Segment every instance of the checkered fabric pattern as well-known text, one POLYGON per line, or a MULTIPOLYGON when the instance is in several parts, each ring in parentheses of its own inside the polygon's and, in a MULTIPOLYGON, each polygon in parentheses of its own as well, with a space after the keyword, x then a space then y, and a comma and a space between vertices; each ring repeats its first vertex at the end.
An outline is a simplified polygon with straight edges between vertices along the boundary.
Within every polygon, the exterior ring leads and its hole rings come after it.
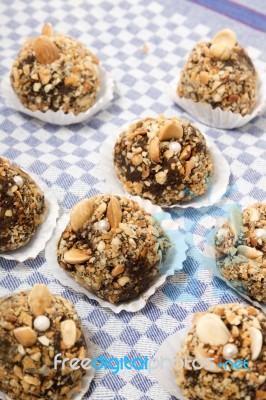
MULTIPOLYGON (((66 127, 59 127, 38 121, 6 107, 0 97, 0 154, 16 162, 26 169, 39 175, 53 190, 63 208, 70 209, 78 200, 97 193, 101 176, 94 174, 95 166, 101 162, 98 156, 99 149, 107 136, 118 130, 124 124, 140 117, 162 113, 193 119, 172 103, 169 97, 169 83, 175 79, 177 69, 181 67, 194 43, 213 35, 217 30, 227 27, 233 28, 261 70, 266 67, 266 45, 263 33, 188 1, 130 0, 54 0, 50 2, 43 0, 2 0, 0 6, 1 29, 0 56, 0 75, 7 73, 25 37, 38 35, 43 22, 51 22, 57 31, 62 31, 80 40, 97 53, 104 67, 113 77, 116 83, 114 99, 111 105, 88 122, 66 127)), ((210 305, 242 300, 232 291, 194 258, 193 246, 202 249, 205 236, 216 221, 224 216, 223 205, 232 202, 238 202, 241 206, 257 201, 265 201, 266 117, 265 113, 242 128, 232 131, 222 131, 197 124, 222 150, 231 167, 230 187, 219 204, 203 209, 176 210, 172 212, 189 239, 191 251, 182 269, 167 281, 148 302, 145 308, 137 313, 122 312, 116 315, 84 296, 67 289, 54 279, 51 271, 45 261, 43 251, 36 259, 20 264, 0 259, 0 295, 29 288, 36 282, 46 283, 53 292, 62 294, 73 301, 89 333, 93 356, 122 357, 126 355, 130 358, 147 356, 152 357, 161 343, 170 335, 189 323, 194 312, 207 309, 210 305)), ((157 383, 149 371, 122 371, 117 375, 112 375, 110 371, 97 371, 86 398, 94 400, 116 399, 164 400, 172 398, 157 383)))

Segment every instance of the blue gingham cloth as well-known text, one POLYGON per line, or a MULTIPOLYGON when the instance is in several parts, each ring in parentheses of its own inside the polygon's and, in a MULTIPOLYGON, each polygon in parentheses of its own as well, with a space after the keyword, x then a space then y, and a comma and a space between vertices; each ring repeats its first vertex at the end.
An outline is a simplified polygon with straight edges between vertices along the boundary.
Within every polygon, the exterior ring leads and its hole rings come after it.
MULTIPOLYGON (((1 0, 0 8, 1 28, 0 55, 0 75, 7 73, 25 37, 38 36, 43 22, 51 22, 56 30, 74 36, 96 52, 104 66, 116 81, 115 97, 111 105, 86 123, 63 127, 46 124, 6 107, 0 97, 0 154, 39 175, 53 189, 63 208, 71 208, 79 199, 96 194, 102 177, 94 173, 95 166, 100 162, 98 154, 102 142, 125 123, 145 116, 158 114, 175 115, 194 120, 173 104, 168 95, 169 85, 176 77, 177 68, 181 68, 189 52, 195 43, 215 34, 217 30, 228 27, 236 31, 239 40, 247 49, 260 68, 265 70, 266 58, 264 0, 254 0, 251 6, 247 0, 213 2, 208 0, 178 1, 166 0, 162 2, 153 0, 54 0, 50 2, 43 0, 1 0)), ((188 325, 194 312, 207 309, 210 305, 242 300, 193 257, 193 246, 201 250, 207 232, 223 214, 223 204, 236 202, 243 206, 255 201, 265 201, 266 113, 242 128, 231 131, 223 131, 198 125, 223 151, 231 167, 230 187, 220 203, 211 207, 197 210, 189 209, 172 211, 173 216, 179 219, 181 229, 187 233, 191 250, 183 269, 179 271, 164 284, 148 302, 145 308, 135 314, 123 312, 117 315, 101 307, 83 295, 78 295, 65 288, 53 278, 42 252, 36 259, 20 264, 0 259, 0 295, 29 288, 36 282, 46 283, 53 292, 62 294, 73 301, 89 333, 89 338, 94 356, 119 357, 151 357, 166 338, 180 328, 188 325)), ((113 376, 110 371, 101 370, 97 372, 86 398, 94 400, 115 399, 164 400, 172 398, 157 383, 149 371, 123 371, 113 376)))

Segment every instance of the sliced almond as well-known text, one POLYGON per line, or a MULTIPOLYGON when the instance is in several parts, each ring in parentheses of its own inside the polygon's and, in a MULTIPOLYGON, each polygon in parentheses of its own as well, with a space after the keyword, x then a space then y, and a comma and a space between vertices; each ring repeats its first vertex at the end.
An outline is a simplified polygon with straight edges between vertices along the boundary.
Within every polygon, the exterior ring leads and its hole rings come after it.
POLYGON ((155 163, 159 163, 161 161, 160 158, 160 141, 158 137, 156 136, 153 138, 152 138, 149 144, 149 153, 151 161, 155 163))
POLYGON ((64 255, 64 261, 70 264, 81 264, 87 261, 92 257, 83 251, 75 248, 70 249, 72 250, 67 251, 64 255))
POLYGON ((183 137, 183 128, 182 124, 177 121, 172 121, 163 126, 161 130, 158 134, 158 137, 161 142, 163 141, 167 141, 173 139, 179 139, 183 137))
POLYGON ((77 231, 84 226, 84 224, 88 222, 89 221, 94 209, 93 206, 93 200, 91 199, 84 199, 76 204, 72 209, 70 216, 70 222, 71 226, 75 232, 77 231))
POLYGON ((107 207, 107 211, 106 215, 111 227, 111 231, 112 229, 114 231, 117 227, 118 229, 119 224, 122 220, 122 212, 119 201, 116 196, 111 196, 110 200, 107 207))
POLYGON ((263 343, 263 337, 262 332, 258 329, 254 327, 250 327, 249 329, 249 333, 251 341, 251 358, 254 362, 258 358, 261 352, 262 347, 263 343))
POLYGON ((260 330, 262 329, 261 325, 259 321, 256 317, 252 317, 251 323, 253 327, 254 327, 260 330))
POLYGON ((227 343, 230 339, 231 335, 225 324, 223 322, 216 314, 207 313, 199 319, 196 325, 196 332, 201 342, 206 344, 215 345, 213 346, 219 345, 223 345, 227 343))
POLYGON ((242 231, 243 223, 242 212, 236 207, 232 207, 229 212, 228 217, 229 221, 228 225, 231 231, 234 235, 236 239, 240 235, 242 231))
POLYGON ((53 41, 47 36, 40 36, 39 38, 35 39, 34 44, 34 49, 36 58, 39 63, 44 64, 49 64, 53 62, 59 58, 60 56, 59 51, 57 47, 53 41))
POLYGON ((72 320, 66 320, 62 322, 61 321, 60 328, 62 336, 62 340, 65 347, 65 348, 69 348, 73 347, 76 341, 77 334, 76 330, 77 330, 75 322, 72 320))
POLYGON ((193 325, 196 325, 199 319, 204 315, 205 315, 205 312, 196 312, 193 317, 192 322, 193 325))
POLYGON ((246 257, 250 259, 255 259, 261 256, 263 256, 263 252, 251 247, 243 245, 241 245, 237 247, 238 252, 246 257))
POLYGON ((49 37, 53 36, 53 29, 51 24, 49 23, 45 23, 42 28, 41 35, 47 36, 51 36, 49 37))
POLYGON ((46 309, 50 307, 52 302, 52 295, 44 284, 36 284, 30 292, 28 300, 32 313, 36 316, 44 314, 46 309))
POLYGON ((36 343, 37 339, 37 335, 33 329, 29 327, 19 327, 14 330, 14 335, 17 341, 24 347, 30 347, 34 345, 36 343))
MULTIPOLYGON (((198 346, 194 348, 194 353, 196 357, 202 360, 205 360, 209 358, 214 358, 210 356, 202 347, 198 346)), ((214 361, 211 361, 211 365, 208 364, 210 363, 206 361, 204 364, 203 369, 205 369, 207 371, 215 373, 223 372, 223 369, 222 369, 215 364, 214 361)))
POLYGON ((230 49, 232 49, 235 45, 237 42, 237 40, 235 32, 230 29, 225 29, 220 31, 213 37, 212 42, 222 44, 226 46, 230 49))

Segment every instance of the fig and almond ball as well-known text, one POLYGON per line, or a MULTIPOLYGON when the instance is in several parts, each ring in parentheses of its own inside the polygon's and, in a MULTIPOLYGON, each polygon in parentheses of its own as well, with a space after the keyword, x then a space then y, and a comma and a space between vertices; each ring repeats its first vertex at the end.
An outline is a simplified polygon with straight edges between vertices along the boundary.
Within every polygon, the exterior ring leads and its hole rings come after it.
POLYGON ((225 279, 229 281, 238 291, 260 302, 266 303, 266 282, 265 278, 266 274, 266 204, 258 202, 241 211, 235 207, 230 210, 228 220, 220 229, 216 235, 215 241, 217 264, 219 270, 225 279))
POLYGON ((30 176, 18 167, 12 164, 6 159, 0 158, 0 253, 15 250, 27 244, 34 235, 37 229, 45 220, 46 208, 44 194, 42 191, 30 176))
POLYGON ((198 43, 191 52, 187 61, 182 71, 178 86, 177 93, 179 97, 189 99, 196 102, 209 104, 213 109, 218 107, 225 111, 230 111, 234 113, 238 113, 244 116, 251 113, 256 105, 257 97, 257 74, 253 64, 248 54, 240 45, 237 40, 235 33, 228 29, 224 29, 216 34, 213 39, 205 42, 198 43))
POLYGON ((82 286, 93 292, 99 297, 104 299, 111 303, 116 303, 136 298, 142 292, 149 287, 153 279, 159 272, 171 245, 169 240, 160 226, 158 221, 142 208, 134 200, 112 195, 99 195, 83 200, 75 205, 70 214, 70 221, 63 233, 58 245, 58 260, 60 267, 66 271, 82 286))
POLYGON ((153 203, 163 206, 169 206, 189 201, 205 193, 208 187, 213 170, 213 163, 204 137, 195 126, 184 120, 175 117, 169 118, 162 115, 156 118, 147 118, 134 123, 126 130, 121 133, 114 147, 114 163, 116 174, 128 193, 148 199, 153 203))
POLYGON ((11 399, 28 400, 48 399, 57 400, 69 400, 74 393, 78 392, 81 387, 82 378, 86 370, 82 367, 77 370, 72 369, 67 360, 62 369, 62 363, 59 362, 55 366, 55 355, 62 353, 58 359, 62 362, 66 358, 70 359, 75 358, 82 360, 86 358, 87 346, 83 334, 80 320, 72 303, 68 300, 60 296, 51 294, 44 284, 36 284, 30 292, 24 291, 0 298, 0 390, 7 394, 11 399))
POLYGON ((75 115, 87 111, 95 103, 97 93, 100 87, 99 70, 99 60, 91 51, 87 49, 78 41, 64 34, 54 33, 50 24, 44 24, 41 37, 28 39, 24 44, 20 52, 13 64, 10 78, 13 89, 24 106, 32 111, 38 110, 45 112, 49 110, 56 111, 61 110, 65 113, 72 113, 75 115))
POLYGON ((176 382, 182 391, 183 395, 190 400, 264 400, 266 396, 266 318, 264 314, 253 307, 240 304, 226 304, 212 307, 206 312, 200 312, 195 314, 192 327, 183 342, 177 355, 175 368, 176 382), (186 360, 191 360, 186 369, 186 360), (208 357, 213 360, 207 361, 208 357), (194 359, 198 360, 195 365, 194 359))

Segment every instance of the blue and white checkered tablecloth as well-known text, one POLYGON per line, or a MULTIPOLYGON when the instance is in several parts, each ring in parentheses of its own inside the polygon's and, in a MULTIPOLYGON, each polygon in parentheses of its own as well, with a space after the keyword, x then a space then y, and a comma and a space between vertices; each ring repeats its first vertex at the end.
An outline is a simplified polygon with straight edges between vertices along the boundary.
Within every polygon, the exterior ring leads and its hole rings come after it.
MULTIPOLYGON (((140 117, 162 113, 193 119, 172 103, 169 97, 169 83, 175 79, 177 70, 181 68, 190 50, 195 43, 215 34, 217 30, 227 27, 234 29, 240 41, 247 49, 260 68, 266 70, 265 20, 265 1, 255 0, 253 10, 248 7, 248 1, 172 0, 75 0, 13 0, 0 0, 0 55, 0 75, 6 74, 25 37, 38 35, 43 21, 51 22, 57 30, 78 38, 97 53, 103 65, 113 77, 116 83, 115 96, 111 105, 86 123, 63 127, 46 124, 6 107, 0 97, 0 154, 14 161, 30 171, 39 175, 53 189, 62 207, 69 209, 80 199, 96 194, 102 177, 94 174, 95 166, 102 162, 98 156, 99 148, 108 135, 120 129, 121 125, 140 117)), ((120 357, 153 356, 160 344, 170 335, 189 323, 193 312, 205 309, 220 302, 241 301, 239 297, 202 265, 199 265, 192 253, 184 264, 184 268, 169 279, 148 302, 144 309, 136 313, 122 312, 116 315, 92 301, 65 288, 56 280, 46 264, 43 251, 36 259, 20 264, 0 259, 0 295, 29 288, 36 282, 45 282, 54 293, 60 293, 73 301, 89 333, 92 351, 95 356, 120 357)), ((220 204, 198 210, 189 209, 173 211, 173 216, 179 220, 181 228, 186 230, 191 246, 202 248, 205 236, 217 219, 224 215, 222 208, 223 203, 236 202, 243 206, 255 201, 265 201, 266 187, 266 113, 242 128, 231 131, 218 130, 198 124, 209 137, 213 139, 222 151, 230 164, 231 170, 230 186, 220 204)), ((113 399, 118 400, 165 400, 171 398, 156 382, 152 373, 148 371, 123 371, 113 376, 110 371, 101 370, 97 372, 86 398, 97 400, 113 399)))

